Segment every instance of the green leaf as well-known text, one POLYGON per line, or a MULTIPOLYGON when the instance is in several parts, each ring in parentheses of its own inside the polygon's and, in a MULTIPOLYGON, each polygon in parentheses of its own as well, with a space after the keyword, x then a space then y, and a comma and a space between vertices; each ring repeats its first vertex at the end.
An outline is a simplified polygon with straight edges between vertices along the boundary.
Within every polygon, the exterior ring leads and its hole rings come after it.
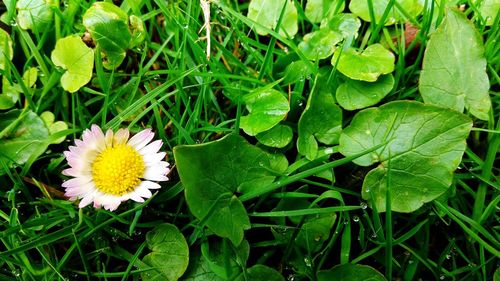
POLYGON ((454 9, 449 9, 447 16, 436 31, 431 35, 426 48, 419 84, 419 89, 425 102, 463 112, 465 107, 475 117, 484 120, 488 120, 488 113, 491 107, 491 100, 488 92, 489 88, 489 83, 486 71, 486 60, 481 36, 474 26, 463 13, 454 9))
POLYGON ((269 155, 260 149, 246 142, 244 138, 238 135, 231 134, 219 140, 204 144, 179 146, 174 148, 174 156, 181 181, 184 186, 187 203, 192 213, 200 220, 204 220, 209 229, 219 236, 228 238, 236 245, 241 243, 245 230, 250 228, 250 222, 245 208, 236 194, 244 194, 255 189, 264 187, 272 183, 275 177, 270 170, 269 155))
POLYGON ((262 265, 258 264, 248 269, 245 276, 243 273, 238 276, 235 280, 236 281, 260 281, 264 280, 269 281, 285 281, 284 277, 277 271, 269 267, 262 265))
POLYGON ((5 70, 8 63, 7 61, 11 61, 13 58, 13 43, 11 39, 9 34, 4 30, 0 28, 0 70, 5 70))
POLYGON ((351 37, 356 38, 358 35, 358 31, 361 26, 361 21, 355 15, 348 13, 344 13, 340 14, 334 15, 331 19, 327 18, 321 21, 320 29, 327 28, 341 34, 345 38, 351 37))
MULTIPOLYGON (((111 3, 107 2, 95 2, 85 13, 83 16, 83 23, 92 36, 103 55, 103 66, 108 69, 114 69, 122 63, 126 55, 126 51, 131 43, 132 39, 132 35, 129 29, 129 24, 127 14, 118 7, 111 3)), ((137 23, 134 19, 135 28, 137 31, 137 23)), ((137 33, 134 39, 137 40, 137 33)))
POLYGON ((395 59, 394 55, 380 44, 375 44, 368 46, 361 54, 351 48, 346 50, 337 49, 335 52, 331 62, 334 67, 337 63, 337 69, 343 74, 352 79, 371 82, 375 82, 380 75, 391 73, 394 69, 394 65, 395 59))
MULTIPOLYGON (((275 30, 282 11, 286 3, 286 6, 281 23, 279 33, 280 35, 293 37, 297 33, 298 29, 297 18, 298 20, 298 13, 293 1, 285 0, 275 0, 271 1, 265 0, 251 0, 250 4, 249 4, 247 17, 252 20, 269 29, 275 30)), ((268 35, 267 31, 259 26, 252 26, 259 35, 268 35)))
MULTIPOLYGON (((48 145, 45 141, 49 136, 49 132, 42 119, 33 112, 28 110, 23 113, 19 110, 15 109, 4 113, 0 113, 0 132, 2 132, 8 128, 6 132, 7 134, 0 139, 0 161, 4 162, 8 167, 12 167, 24 164, 31 157, 36 157, 42 154, 46 149, 48 145)), ((4 172, 0 167, 0 175, 4 172)))
POLYGON ((486 21, 486 25, 489 26, 493 25, 494 20, 496 16, 500 10, 500 1, 496 0, 475 0, 475 4, 479 6, 479 12, 482 18, 486 21))
POLYGON ((241 117, 240 122, 241 128, 249 135, 254 136, 259 133, 269 130, 281 121, 286 115, 290 109, 288 101, 281 92, 271 89, 262 90, 258 90, 244 96, 243 99, 250 114, 241 117))
POLYGON ((51 55, 51 59, 55 65, 61 67, 67 71, 61 76, 61 85, 66 91, 73 92, 77 91, 91 80, 94 60, 94 53, 92 49, 86 46, 78 36, 74 35, 69 36, 58 40, 54 50, 51 55))
POLYGON ((205 259, 198 250, 192 254, 190 254, 190 258, 189 265, 185 273, 180 280, 185 281, 222 281, 226 280, 217 275, 210 267, 210 262, 205 259))
POLYGON ((354 80, 347 78, 347 80, 337 88, 336 97, 338 104, 345 109, 350 110, 362 109, 363 108, 374 105, 380 101, 390 92, 394 85, 394 80, 393 75, 389 74, 378 77, 380 78, 375 82, 369 82, 354 80))
POLYGON ((493 280, 496 281, 500 281, 500 266, 499 269, 498 267, 496 271, 495 271, 493 280))
POLYGON ((333 12, 339 5, 338 11, 344 10, 345 6, 345 2, 342 0, 308 0, 304 11, 306 16, 311 22, 316 23, 320 22, 333 12))
POLYGON ((43 31, 43 29, 48 27, 51 23, 53 18, 53 7, 57 7, 57 2, 53 0, 19 0, 16 5, 18 11, 17 16, 17 21, 19 25, 22 29, 33 29, 39 31, 43 31))
POLYGON ((370 108, 357 113, 349 126, 345 128, 340 138, 339 152, 346 156, 350 156, 360 152, 367 148, 389 142, 381 148, 367 155, 357 158, 353 162, 362 166, 368 166, 380 162, 378 166, 366 175, 363 185, 362 197, 366 200, 372 199, 378 211, 383 212, 386 207, 386 189, 389 184, 391 191, 391 205, 393 211, 402 212, 412 212, 446 192, 452 182, 453 174, 460 162, 466 146, 466 139, 472 127, 472 122, 467 116, 455 111, 417 102, 405 101, 399 101, 386 104, 378 108, 370 108))
MULTIPOLYGON (((58 132, 63 131, 68 129, 68 125, 64 122, 63 121, 59 121, 53 122, 55 121, 55 117, 53 113, 48 111, 41 113, 40 117, 44 122, 49 131, 50 135, 54 134, 58 132)), ((50 143, 56 144, 60 143, 64 141, 66 137, 64 136, 62 137, 57 139, 50 143)))
POLYGON ((146 234, 146 242, 148 247, 152 252, 148 254, 143 258, 143 262, 155 269, 152 269, 141 273, 142 280, 154 280, 161 281, 159 280, 173 281, 178 280, 184 273, 188 267, 189 259, 189 249, 185 238, 175 225, 166 223, 157 226, 146 234))
POLYGON ((138 17, 132 14, 129 18, 130 25, 131 31, 131 42, 129 48, 132 47, 136 46, 143 42, 145 40, 147 33, 146 29, 145 31, 145 26, 142 20, 138 17))
POLYGON ((299 49, 304 55, 307 59, 312 60, 317 60, 326 58, 332 55, 336 48, 337 43, 338 43, 343 39, 342 35, 338 33, 327 28, 324 28, 305 35, 302 42, 298 44, 299 49))
POLYGON ((385 277, 381 273, 369 266, 363 265, 351 264, 347 263, 349 264, 345 264, 334 266, 331 270, 326 270, 318 271, 317 276, 318 281, 328 281, 332 280, 339 281, 387 281, 385 277))
MULTIPOLYGON (((354 14, 361 18, 365 21, 372 22, 372 19, 370 15, 370 8, 368 4, 367 0, 351 0, 349 6, 349 10, 354 14)), ((420 0, 398 0, 394 1, 406 12, 405 13, 412 17, 416 17, 423 11, 424 5, 424 1, 420 0)), ((374 17, 377 24, 379 23, 385 11, 389 4, 390 0, 371 0, 373 11, 374 17)), ((390 25, 407 20, 406 16, 394 5, 390 10, 385 22, 385 25, 390 25)))
MULTIPOLYGON (((294 61, 288 64, 286 67, 285 71, 283 73, 283 78, 284 76, 283 83, 286 84, 293 84, 299 82, 303 82, 304 80, 312 75, 314 70, 309 67, 306 61, 300 60, 296 61, 294 61)), ((315 65, 314 68, 316 68, 315 65)))
POLYGON ((312 160, 316 159, 318 156, 318 141, 325 144, 330 145, 337 143, 342 129, 342 111, 335 103, 332 94, 328 91, 322 91, 316 90, 310 94, 307 105, 298 122, 298 134, 297 147, 300 154, 304 155, 307 159, 312 160))
POLYGON ((277 125, 267 131, 257 134, 256 137, 259 142, 269 147, 282 148, 291 142, 293 135, 292 128, 288 126, 284 125, 277 125))
POLYGON ((30 88, 34 86, 37 80, 38 72, 37 68, 33 67, 29 68, 24 72, 24 73, 22 78, 24 83, 25 83, 26 87, 30 88))
POLYGON ((305 221, 295 239, 296 244, 304 249, 309 253, 314 253, 320 250, 323 245, 325 241, 327 241, 330 235, 330 231, 333 227, 336 217, 335 212, 330 214, 323 214, 316 217, 316 216, 309 218, 305 221))

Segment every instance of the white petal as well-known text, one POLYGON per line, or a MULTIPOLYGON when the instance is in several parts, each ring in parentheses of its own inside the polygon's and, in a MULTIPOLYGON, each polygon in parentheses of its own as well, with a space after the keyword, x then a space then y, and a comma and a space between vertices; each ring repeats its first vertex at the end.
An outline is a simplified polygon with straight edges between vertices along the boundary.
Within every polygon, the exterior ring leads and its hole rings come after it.
POLYGON ((62 186, 67 188, 80 187, 85 185, 91 182, 93 178, 89 177, 76 177, 78 178, 73 178, 69 180, 62 183, 62 186))
POLYGON ((79 208, 83 208, 91 203, 93 200, 94 199, 93 194, 88 194, 80 201, 79 206, 79 208))
POLYGON ((145 163, 155 163, 160 161, 164 159, 166 154, 165 152, 160 152, 158 153, 154 153, 148 154, 143 156, 143 159, 145 163))
POLYGON ((115 134, 113 140, 113 146, 119 145, 120 144, 126 144, 129 137, 129 133, 128 129, 119 129, 115 134))
POLYGON ((139 153, 142 155, 146 155, 151 154, 159 152, 158 151, 161 147, 163 143, 161 140, 157 140, 153 142, 139 150, 139 153))
POLYGON ((149 189, 142 185, 139 185, 133 192, 137 194, 142 197, 146 198, 150 198, 152 195, 151 191, 149 189))
POLYGON ((103 207, 107 210, 111 211, 115 211, 119 206, 121 203, 121 201, 117 200, 112 202, 111 202, 107 204, 103 204, 103 207))
POLYGON ((129 145, 133 147, 137 150, 139 150, 147 144, 153 139, 154 135, 154 133, 152 133, 151 129, 146 129, 142 131, 133 136, 127 143, 129 145))
POLYGON ((145 201, 139 194, 134 191, 128 194, 130 199, 136 202, 137 202, 141 203, 145 201))
POLYGON ((166 181, 169 179, 164 175, 168 172, 168 168, 148 167, 146 170, 144 175, 143 178, 148 180, 157 181, 166 181))
POLYGON ((112 130, 110 129, 108 129, 105 135, 105 143, 107 148, 109 148, 113 146, 113 135, 114 135, 112 130))
POLYGON ((149 181, 142 181, 141 185, 148 189, 159 189, 162 187, 157 183, 149 181))

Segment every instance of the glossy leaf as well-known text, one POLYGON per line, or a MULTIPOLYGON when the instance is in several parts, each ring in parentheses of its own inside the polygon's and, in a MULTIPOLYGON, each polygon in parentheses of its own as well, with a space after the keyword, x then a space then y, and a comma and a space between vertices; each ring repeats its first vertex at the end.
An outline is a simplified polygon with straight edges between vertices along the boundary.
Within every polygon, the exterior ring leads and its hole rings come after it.
POLYGON ((308 0, 306 3, 305 12, 304 10, 306 16, 311 22, 316 23, 320 22, 334 12, 338 5, 338 11, 344 10, 345 6, 345 2, 342 0, 327 0, 329 1, 321 0, 308 0))
POLYGON ((362 166, 368 166, 379 163, 377 167, 369 172, 364 179, 362 194, 363 199, 374 202, 378 211, 383 212, 386 207, 386 189, 389 185, 391 189, 391 205, 393 211, 402 212, 412 212, 446 192, 452 182, 453 174, 460 162, 466 146, 466 139, 472 127, 472 122, 467 116, 455 111, 411 101, 399 101, 386 104, 378 108, 370 108, 357 113, 348 127, 344 129, 340 138, 339 152, 346 156, 351 156, 375 145, 388 143, 381 148, 367 155, 357 158, 353 162, 362 166))
POLYGON ((341 34, 345 38, 351 37, 356 38, 358 35, 358 31, 361 26, 361 22, 358 17, 352 14, 348 13, 343 13, 335 15, 331 18, 327 18, 321 21, 320 29, 327 28, 341 34))
POLYGON ((329 214, 325 214, 314 217, 308 218, 302 225, 295 239, 296 244, 301 247, 309 253, 314 253, 320 250, 324 243, 329 238, 331 229, 333 228, 334 223, 336 219, 336 214, 333 213, 329 214))
POLYGON ((237 196, 272 183, 275 177, 272 173, 268 154, 260 149, 246 142, 244 138, 238 135, 231 134, 219 140, 203 144, 178 146, 174 148, 174 156, 181 181, 184 186, 187 203, 192 213, 200 220, 206 220, 206 225, 216 234, 222 237, 228 238, 236 245, 240 244, 243 238, 243 231, 250 228, 249 219, 245 208, 237 196))
POLYGON ((185 273, 180 280, 185 281, 223 281, 225 280, 215 273, 210 267, 210 262, 205 259, 198 250, 190 255, 189 265, 185 273))
POLYGON ((281 121, 286 115, 290 109, 288 101, 282 93, 273 89, 269 89, 265 90, 258 90, 248 94, 243 97, 243 101, 245 102, 249 114, 240 118, 240 127, 249 135, 254 136, 259 133, 269 130, 281 121))
MULTIPOLYGON (((251 0, 248 9, 248 13, 247 17, 252 20, 267 28, 274 30, 276 27, 282 11, 286 3, 286 7, 282 19, 279 31, 280 35, 293 37, 298 32, 298 25, 297 21, 298 17, 298 13, 294 5, 293 1, 285 0, 275 0, 271 1, 265 0, 251 0)), ((262 28, 256 25, 252 26, 258 34, 267 36, 268 32, 262 28)))
POLYGON ((326 58, 332 55, 336 48, 336 45, 343 39, 342 35, 338 33, 327 28, 324 28, 305 35, 302 42, 298 46, 300 51, 304 54, 304 56, 310 60, 317 60, 326 58))
POLYGON ((317 90, 310 94, 307 105, 299 120, 298 127, 298 135, 297 146, 299 153, 303 155, 310 160, 316 159, 318 155, 318 142, 329 145, 337 144, 342 128, 342 111, 335 103, 332 94, 328 91, 321 91, 317 90))
POLYGON ((51 59, 55 65, 61 67, 66 70, 61 78, 61 84, 64 89, 69 92, 76 92, 91 80, 94 60, 94 53, 92 49, 86 46, 78 36, 73 35, 57 40, 55 48, 51 55, 51 59))
POLYGON ((20 0, 16 3, 16 7, 18 11, 17 16, 17 21, 19 25, 22 29, 31 29, 36 30, 39 32, 43 31, 44 28, 47 28, 52 21, 54 16, 52 8, 57 6, 57 1, 51 0, 20 0))
POLYGON ((377 81, 373 82, 368 82, 356 80, 348 79, 336 89, 336 97, 338 104, 345 109, 350 110, 362 109, 363 108, 374 105, 380 101, 390 92, 394 85, 394 79, 392 75, 388 74, 379 77, 377 81))
POLYGON ((107 2, 95 2, 85 13, 83 16, 83 24, 90 33, 92 37, 95 41, 103 54, 103 66, 108 69, 114 69, 122 63, 126 55, 126 52, 132 39, 132 35, 129 29, 129 24, 127 14, 118 7, 111 3, 107 2))
POLYGON ((380 44, 375 44, 367 47, 363 52, 359 53, 355 50, 351 48, 346 50, 337 49, 332 59, 332 65, 337 65, 337 70, 351 79, 373 82, 377 80, 380 75, 391 73, 394 69, 395 56, 390 51, 386 49, 380 44))
POLYGON ((4 30, 0 28, 0 70, 5 70, 9 60, 10 61, 11 61, 13 57, 13 43, 11 39, 9 34, 4 30))
POLYGON ((379 272, 370 266, 354 264, 347 263, 335 266, 331 270, 326 270, 318 271, 317 276, 318 281, 328 281, 332 280, 339 281, 387 281, 385 277, 379 272))
POLYGON ((423 68, 420 76, 419 89, 425 102, 431 104, 449 108, 462 112, 466 109, 477 118, 488 121, 488 113, 491 107, 491 100, 488 93, 489 83, 486 71, 486 59, 484 53, 484 48, 480 34, 462 12, 450 8, 447 16, 436 31, 432 34, 428 42, 423 62, 423 68))
POLYGON ((247 269, 246 275, 242 274, 238 276, 235 280, 236 281, 260 281, 264 280, 269 281, 285 281, 284 277, 277 271, 269 267, 262 265, 259 265, 259 264, 247 269))
POLYGON ((260 143, 270 147, 280 148, 284 147, 292 141, 293 135, 292 128, 288 126, 284 125, 277 125, 267 131, 257 134, 256 137, 260 143))
POLYGON ((147 233, 146 238, 147 247, 152 251, 143 258, 143 262, 154 268, 141 273, 142 280, 150 281, 153 280, 158 281, 162 280, 169 281, 176 281, 182 276, 188 267, 189 259, 189 249, 185 238, 175 225, 166 223, 159 225, 147 233))
MULTIPOLYGON (((368 4, 367 0, 351 0, 349 6, 350 11, 361 18, 365 21, 369 22, 373 21, 370 15, 370 7, 368 4)), ((418 16, 423 10, 425 1, 421 0, 396 0, 397 3, 405 13, 412 17, 418 16)), ((379 23, 384 13, 390 2, 390 0, 371 0, 373 11, 374 17, 377 24, 379 23)), ((403 22, 407 19, 404 14, 394 5, 389 12, 384 25, 391 25, 397 22, 403 22)))

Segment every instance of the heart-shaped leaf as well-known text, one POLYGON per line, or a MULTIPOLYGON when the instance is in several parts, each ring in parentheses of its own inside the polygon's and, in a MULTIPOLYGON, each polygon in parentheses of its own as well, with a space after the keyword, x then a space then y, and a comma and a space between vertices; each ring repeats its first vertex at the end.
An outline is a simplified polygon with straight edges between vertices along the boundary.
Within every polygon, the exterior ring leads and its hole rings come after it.
POLYGON ((490 86, 486 70, 486 61, 481 36, 472 23, 459 10, 449 9, 447 16, 439 27, 431 36, 428 42, 423 62, 423 68, 420 76, 419 89, 425 103, 433 104, 454 109, 460 112, 464 112, 464 107, 469 110, 471 114, 482 120, 488 120, 488 113, 491 107, 491 101, 488 91, 490 86))
POLYGON ((284 125, 277 125, 267 131, 257 134, 256 137, 260 143, 264 144, 264 145, 272 147, 281 148, 285 147, 286 145, 290 143, 293 137, 293 132, 291 127, 284 125))
POLYGON ((388 281, 381 273, 369 266, 363 265, 351 264, 347 263, 347 264, 338 265, 329 270, 318 271, 317 276, 318 281, 328 281, 332 280, 339 281, 388 281))
POLYGON ((376 145, 386 143, 383 147, 371 153, 356 159, 352 162, 362 166, 368 166, 380 162, 379 166, 369 172, 364 179, 362 197, 366 200, 372 200, 378 211, 383 212, 386 207, 386 189, 390 186, 391 202, 391 210, 399 212, 413 212, 419 208, 425 203, 434 200, 446 191, 452 182, 453 174, 460 162, 466 146, 466 139, 472 127, 472 122, 467 116, 455 111, 417 102, 405 101, 399 101, 386 104, 378 108, 371 108, 363 110, 356 114, 351 123, 342 133, 340 138, 339 151, 346 156, 350 156, 376 145))
POLYGON ((55 48, 51 55, 51 59, 55 65, 63 68, 67 71, 61 76, 61 85, 66 91, 75 92, 90 81, 92 74, 94 59, 94 53, 92 49, 86 46, 78 36, 71 35, 57 41, 55 48))
POLYGON ((248 115, 241 117, 240 122, 240 126, 247 134, 252 136, 270 129, 283 120, 290 109, 288 101, 281 92, 273 89, 267 89, 265 90, 258 90, 244 96, 243 99, 249 112, 248 115))
POLYGON ((200 220, 204 220, 209 229, 219 236, 228 238, 236 245, 241 243, 245 230, 250 228, 250 222, 245 208, 236 195, 244 194, 250 191, 264 187, 273 182, 275 176, 270 172, 271 168, 269 157, 267 153, 247 142, 242 136, 231 134, 219 140, 203 144, 178 146, 174 148, 174 155, 180 178, 184 187, 187 203, 192 213, 200 220))
POLYGON ((126 55, 126 51, 131 43, 132 35, 129 29, 128 15, 118 7, 111 3, 107 2, 95 2, 85 13, 83 16, 83 23, 95 41, 103 54, 103 66, 108 69, 114 69, 122 63, 126 55))
POLYGON ((327 28, 324 28, 305 35, 302 42, 298 46, 300 51, 304 54, 304 56, 310 60, 317 60, 326 58, 332 55, 336 48, 337 43, 338 43, 343 39, 342 35, 338 33, 327 28))
POLYGON ((188 267, 189 259, 189 249, 185 238, 175 225, 165 223, 157 226, 146 234, 146 242, 148 247, 152 252, 148 254, 143 258, 143 262, 152 267, 154 269, 146 271, 141 274, 142 280, 151 281, 158 281, 162 280, 169 281, 176 281, 182 276, 188 267))
POLYGON ((16 6, 18 11, 17 16, 17 21, 19 25, 22 29, 32 29, 36 30, 40 32, 45 28, 52 22, 53 18, 53 7, 57 7, 58 2, 54 0, 18 0, 16 6))
POLYGON ((391 73, 394 69, 395 56, 390 51, 386 49, 380 44, 374 44, 369 46, 361 53, 359 53, 353 49, 342 50, 337 48, 332 59, 332 65, 337 65, 337 69, 343 74, 352 79, 371 82, 375 82, 380 75, 391 73))
POLYGON ((345 1, 341 0, 330 0, 326 1, 322 0, 308 0, 306 4, 305 11, 304 11, 306 16, 311 22, 316 23, 320 22, 327 17, 332 13, 336 11, 340 11, 344 10, 345 6, 345 1))
MULTIPOLYGON (((41 113, 39 117, 43 120, 51 135, 64 130, 68 129, 68 125, 65 122, 61 121, 55 121, 55 117, 53 113, 48 111, 41 113)), ((62 142, 64 141, 66 137, 62 137, 58 139, 57 139, 52 142, 53 144, 57 144, 62 142)))
MULTIPOLYGON (((285 8, 280 27, 279 33, 284 36, 287 35, 292 37, 297 33, 298 29, 297 18, 298 20, 298 12, 294 5, 293 1, 285 0, 275 0, 271 1, 265 0, 251 0, 250 4, 249 4, 247 17, 252 20, 269 29, 275 30, 282 11, 285 8)), ((259 35, 266 35, 269 33, 258 25, 252 26, 259 35)))
MULTIPOLYGON (((424 1, 420 0, 396 0, 396 2, 399 7, 397 9, 395 4, 390 10, 385 22, 385 25, 391 25, 397 22, 402 22, 408 18, 404 14, 414 17, 418 16, 423 10, 424 6, 424 1), (400 9, 404 11, 405 12, 401 12, 400 9)), ((368 22, 372 22, 372 18, 370 14, 370 6, 368 5, 366 0, 351 0, 349 6, 349 10, 364 20, 368 22)), ((371 0, 371 7, 373 10, 374 19, 377 24, 379 23, 389 4, 391 0, 371 0)))
POLYGON ((341 34, 345 38, 351 37, 356 38, 358 35, 358 31, 361 26, 361 21, 355 15, 347 13, 343 13, 341 14, 336 14, 331 19, 327 18, 321 21, 320 29, 327 28, 341 34))
POLYGON ((362 109, 363 108, 374 105, 380 101, 390 92, 394 85, 394 79, 392 75, 388 74, 379 77, 377 81, 373 82, 368 82, 356 80, 348 79, 336 89, 336 98, 339 105, 345 109, 350 110, 362 109))

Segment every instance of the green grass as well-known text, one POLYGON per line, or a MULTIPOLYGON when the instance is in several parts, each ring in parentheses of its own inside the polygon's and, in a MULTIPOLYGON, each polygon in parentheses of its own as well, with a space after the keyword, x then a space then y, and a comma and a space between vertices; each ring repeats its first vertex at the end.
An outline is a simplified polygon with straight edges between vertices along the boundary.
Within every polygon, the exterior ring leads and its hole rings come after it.
MULTIPOLYGON (((496 16, 494 25, 488 27, 477 15, 475 1, 461 1, 468 17, 474 19, 485 44, 492 108, 489 121, 474 120, 474 128, 467 140, 467 148, 447 195, 428 203, 413 213, 391 212, 390 200, 386 206, 387 212, 379 213, 361 198, 361 185, 370 167, 361 167, 350 162, 357 157, 343 158, 336 147, 323 158, 311 162, 297 153, 298 122, 310 93, 317 85, 318 66, 330 65, 330 59, 313 62, 307 60, 297 47, 303 36, 318 26, 306 20, 303 9, 306 1, 292 1, 299 10, 298 22, 299 33, 291 39, 271 29, 268 36, 257 35, 250 27, 254 23, 246 17, 248 1, 230 1, 226 4, 211 3, 212 56, 206 59, 202 12, 198 1, 122 1, 121 8, 128 13, 138 15, 146 25, 146 39, 141 45, 128 50, 124 61, 116 70, 105 69, 97 51, 92 81, 75 93, 68 93, 62 89, 59 81, 63 71, 51 62, 51 53, 57 40, 71 34, 83 35, 82 14, 92 5, 86 1, 70 0, 53 7, 54 14, 52 24, 40 30, 22 30, 16 22, 15 1, 5 1, 0 10, 5 21, 0 27, 9 33, 13 42, 14 58, 1 73, 3 79, 20 84, 22 94, 12 108, 39 113, 50 111, 70 128, 49 137, 47 144, 62 136, 67 137, 63 143, 50 145, 44 153, 29 158, 21 165, 8 167, 4 157, 0 159, 0 220, 0 280, 141 280, 141 273, 150 268, 142 260, 147 253, 146 234, 161 222, 175 224, 187 240, 190 250, 190 271, 197 265, 195 260, 213 258, 215 265, 205 270, 228 272, 244 271, 256 264, 263 264, 276 270, 287 280, 316 280, 317 272, 344 263, 369 265, 391 280, 491 280, 500 263, 498 156, 500 141, 499 111, 500 99, 499 57, 500 15, 496 16), (250 249, 247 263, 238 254, 240 249, 208 230, 205 219, 196 219, 188 208, 172 152, 177 145, 208 143, 234 131, 256 145, 257 140, 240 130, 240 117, 249 114, 244 104, 232 98, 269 85, 287 95, 291 109, 283 123, 292 127, 295 139, 286 148, 267 150, 283 153, 289 161, 289 168, 272 185, 239 196, 249 215, 252 227, 244 233, 250 249), (168 161, 174 165, 170 178, 152 198, 143 203, 124 202, 116 212, 88 207, 82 209, 64 198, 62 182, 68 179, 60 173, 68 166, 62 154, 92 123, 107 129, 128 128, 134 133, 150 126, 163 142, 168 161), (307 217, 334 213, 336 219, 322 247, 318 251, 299 249, 295 241, 307 217), (310 74, 290 85, 283 81, 285 68, 293 60, 303 60, 310 74), (37 67, 38 77, 35 87, 26 86, 21 76, 30 67, 37 67), (281 203, 287 200, 308 201, 310 205, 282 210, 281 203), (331 172, 335 177, 329 180, 318 176, 321 172, 331 172), (214 258, 214 245, 220 245, 221 256, 214 258), (289 233, 286 239, 276 233, 289 233)), ((389 27, 364 21, 352 46, 361 48, 385 40, 396 57, 395 86, 379 105, 396 100, 422 100, 418 90, 418 81, 428 37, 444 16, 445 8, 427 11, 408 20, 421 31, 405 48, 404 23, 389 27)), ((23 114, 0 132, 0 142, 22 121, 23 114)), ((349 125, 355 112, 344 111, 343 128, 349 125)), ((384 19, 393 5, 400 9, 399 1, 390 1, 384 19)), ((333 67, 330 74, 332 81, 341 74, 333 67)))

